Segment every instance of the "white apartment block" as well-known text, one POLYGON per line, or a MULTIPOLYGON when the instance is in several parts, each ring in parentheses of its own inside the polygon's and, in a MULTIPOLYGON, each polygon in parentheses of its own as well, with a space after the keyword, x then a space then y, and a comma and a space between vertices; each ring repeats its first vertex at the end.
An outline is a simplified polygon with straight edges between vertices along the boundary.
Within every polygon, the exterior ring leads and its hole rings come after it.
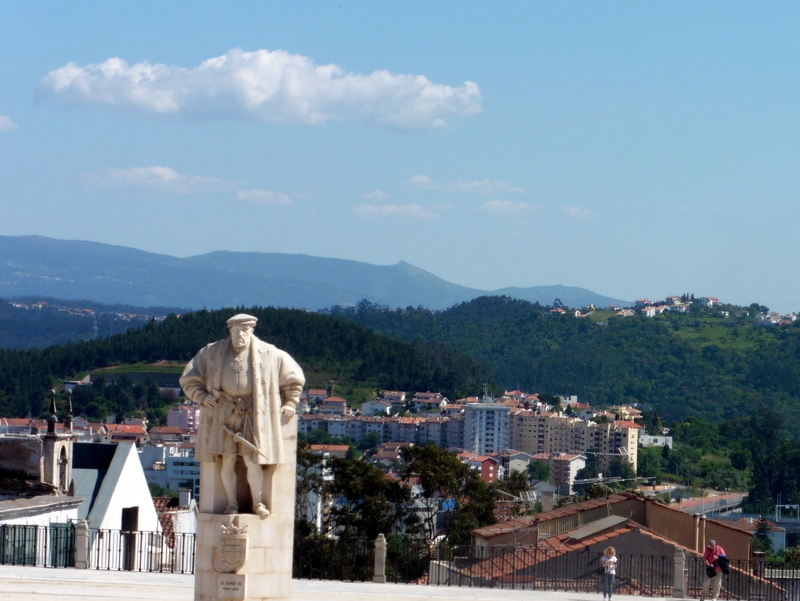
POLYGON ((145 446, 139 452, 139 457, 147 482, 157 484, 162 487, 177 491, 184 489, 192 491, 193 497, 199 499, 200 487, 199 463, 193 458, 193 450, 172 446, 145 446))
POLYGON ((463 446, 470 451, 481 454, 492 454, 510 448, 518 448, 508 442, 509 424, 509 407, 501 404, 481 403, 473 403, 465 406, 464 415, 464 433, 463 446))

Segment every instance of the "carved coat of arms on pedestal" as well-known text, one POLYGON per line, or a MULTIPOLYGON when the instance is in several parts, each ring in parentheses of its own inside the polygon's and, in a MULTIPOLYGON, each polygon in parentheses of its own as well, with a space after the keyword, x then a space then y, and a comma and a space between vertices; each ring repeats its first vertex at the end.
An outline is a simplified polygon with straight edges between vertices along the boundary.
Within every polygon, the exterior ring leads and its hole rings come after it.
POLYGON ((243 567, 246 562, 248 554, 248 526, 241 527, 233 525, 227 526, 223 524, 221 527, 221 532, 217 557, 217 570, 222 573, 236 573, 243 567))

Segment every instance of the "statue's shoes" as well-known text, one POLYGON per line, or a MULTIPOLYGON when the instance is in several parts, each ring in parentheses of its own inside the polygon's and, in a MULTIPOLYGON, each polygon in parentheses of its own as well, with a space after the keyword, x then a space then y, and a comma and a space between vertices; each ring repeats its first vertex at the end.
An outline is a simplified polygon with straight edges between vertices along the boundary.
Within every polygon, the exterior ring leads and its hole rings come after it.
POLYGON ((235 503, 229 503, 223 512, 224 515, 229 515, 238 513, 238 504, 234 502, 235 503))
POLYGON ((254 507, 253 512, 260 517, 266 517, 270 515, 270 512, 263 503, 259 503, 254 507))

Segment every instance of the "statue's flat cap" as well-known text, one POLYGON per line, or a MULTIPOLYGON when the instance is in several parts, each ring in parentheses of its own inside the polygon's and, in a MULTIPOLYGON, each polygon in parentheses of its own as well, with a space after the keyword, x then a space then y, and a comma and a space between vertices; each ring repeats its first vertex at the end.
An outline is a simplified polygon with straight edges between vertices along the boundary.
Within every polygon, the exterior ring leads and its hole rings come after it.
POLYGON ((241 313, 233 316, 226 321, 228 328, 238 325, 247 326, 255 326, 258 320, 256 317, 247 314, 241 313))

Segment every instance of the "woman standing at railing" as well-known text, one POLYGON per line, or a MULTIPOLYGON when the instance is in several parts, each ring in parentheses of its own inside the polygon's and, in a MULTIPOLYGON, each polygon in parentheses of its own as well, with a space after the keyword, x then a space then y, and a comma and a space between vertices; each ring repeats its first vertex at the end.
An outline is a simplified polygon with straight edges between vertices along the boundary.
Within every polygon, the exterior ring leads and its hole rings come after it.
POLYGON ((609 546, 605 549, 602 557, 601 558, 601 564, 604 571, 603 574, 603 601, 611 601, 613 590, 613 584, 616 574, 617 560, 614 547, 609 546))

